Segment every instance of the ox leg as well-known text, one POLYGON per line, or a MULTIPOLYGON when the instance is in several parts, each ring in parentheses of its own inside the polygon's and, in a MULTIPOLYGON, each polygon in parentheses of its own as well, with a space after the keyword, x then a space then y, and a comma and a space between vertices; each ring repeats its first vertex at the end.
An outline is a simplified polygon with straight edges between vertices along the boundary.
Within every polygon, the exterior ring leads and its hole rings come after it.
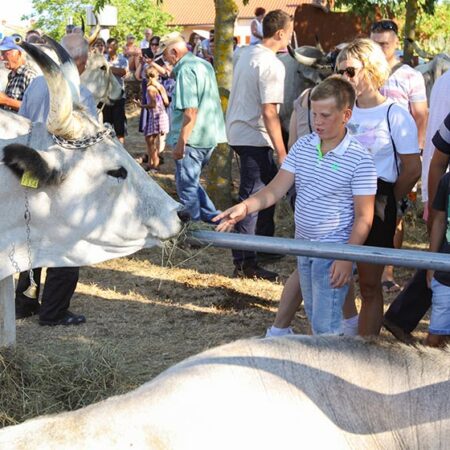
POLYGON ((15 316, 14 295, 14 281, 12 276, 10 276, 0 281, 0 347, 14 346, 16 339, 15 316))

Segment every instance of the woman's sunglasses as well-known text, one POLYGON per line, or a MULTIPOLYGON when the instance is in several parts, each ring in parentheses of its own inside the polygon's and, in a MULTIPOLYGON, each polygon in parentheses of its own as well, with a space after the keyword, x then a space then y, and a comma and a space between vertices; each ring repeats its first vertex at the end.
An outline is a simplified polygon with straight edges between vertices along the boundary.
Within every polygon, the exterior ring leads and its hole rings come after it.
POLYGON ((382 20, 372 24, 371 28, 371 32, 372 32, 392 31, 396 34, 398 34, 398 27, 396 23, 390 20, 382 20))
POLYGON ((342 75, 347 74, 349 78, 354 78, 357 69, 354 67, 347 67, 347 68, 339 70, 336 71, 336 73, 342 76, 342 75))

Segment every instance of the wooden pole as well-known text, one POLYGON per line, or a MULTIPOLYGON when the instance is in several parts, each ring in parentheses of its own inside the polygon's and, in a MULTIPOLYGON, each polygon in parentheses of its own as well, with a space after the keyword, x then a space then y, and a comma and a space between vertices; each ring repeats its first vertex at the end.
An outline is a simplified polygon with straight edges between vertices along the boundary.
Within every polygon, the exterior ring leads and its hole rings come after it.
POLYGON ((16 341, 15 313, 14 298, 14 283, 13 276, 10 276, 0 281, 0 347, 5 347, 14 346, 16 341))

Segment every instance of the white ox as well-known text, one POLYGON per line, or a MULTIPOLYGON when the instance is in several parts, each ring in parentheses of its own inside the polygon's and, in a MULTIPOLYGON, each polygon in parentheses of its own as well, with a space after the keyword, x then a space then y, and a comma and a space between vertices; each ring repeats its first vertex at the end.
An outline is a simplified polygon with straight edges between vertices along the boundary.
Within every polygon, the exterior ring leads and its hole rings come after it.
POLYGON ((430 101, 431 91, 435 81, 447 71, 450 70, 450 55, 442 53, 434 56, 432 60, 424 64, 420 64, 414 68, 423 74, 425 82, 428 101, 430 101))
POLYGON ((22 45, 40 65, 49 86, 50 98, 50 112, 47 125, 40 123, 31 124, 29 120, 8 112, 0 111, 0 177, 2 181, 0 189, 0 207, 2 211, 0 222, 0 280, 19 270, 28 270, 31 256, 31 266, 76 266, 89 264, 132 253, 145 246, 151 246, 178 233, 182 227, 177 211, 180 205, 169 197, 138 165, 109 130, 73 104, 69 86, 58 65, 37 47, 22 42, 22 45), (37 188, 26 188, 20 184, 25 171, 40 181, 37 188), (71 141, 81 143, 81 148, 70 148, 71 141), (30 221, 23 216, 28 208, 30 221), (31 230, 27 234, 27 222, 31 230))
POLYGON ((145 449, 160 450, 329 449, 447 449, 450 441, 450 365, 448 351, 408 347, 404 345, 365 341, 355 338, 294 336, 285 338, 241 341, 213 349, 183 361, 134 391, 72 412, 40 417, 0 431, 0 448, 11 450, 145 449))
MULTIPOLYGON (((123 94, 123 90, 120 84, 116 78, 112 73, 109 65, 104 56, 94 52, 90 52, 85 70, 81 76, 81 83, 90 91, 94 98, 96 104, 102 103, 109 104, 121 98, 123 94)), ((8 70, 0 60, 0 91, 4 91, 8 80, 9 68, 8 70)), ((50 48, 40 45, 41 49, 58 62, 58 58, 50 48)), ((27 61, 40 75, 41 71, 39 67, 31 58, 27 57, 27 61)), ((47 43, 51 44, 50 39, 47 43)))
POLYGON ((102 103, 109 104, 113 101, 121 98, 123 94, 123 90, 120 84, 112 72, 110 67, 104 56, 95 52, 90 52, 86 68, 81 77, 81 82, 92 94, 96 103, 97 104, 102 103))

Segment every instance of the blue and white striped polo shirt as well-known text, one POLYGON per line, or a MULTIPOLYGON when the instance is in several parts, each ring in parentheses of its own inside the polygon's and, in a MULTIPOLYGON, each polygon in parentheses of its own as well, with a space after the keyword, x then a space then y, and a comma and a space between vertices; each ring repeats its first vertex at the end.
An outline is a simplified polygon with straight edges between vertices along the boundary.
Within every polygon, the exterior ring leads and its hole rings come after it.
POLYGON ((296 238, 314 241, 337 242, 348 242, 354 221, 354 204, 353 195, 374 195, 377 188, 377 176, 372 157, 366 149, 354 138, 348 133, 337 147, 323 155, 320 150, 320 139, 316 132, 302 137, 292 146, 281 168, 295 175, 295 183, 297 194, 295 210, 296 238))

